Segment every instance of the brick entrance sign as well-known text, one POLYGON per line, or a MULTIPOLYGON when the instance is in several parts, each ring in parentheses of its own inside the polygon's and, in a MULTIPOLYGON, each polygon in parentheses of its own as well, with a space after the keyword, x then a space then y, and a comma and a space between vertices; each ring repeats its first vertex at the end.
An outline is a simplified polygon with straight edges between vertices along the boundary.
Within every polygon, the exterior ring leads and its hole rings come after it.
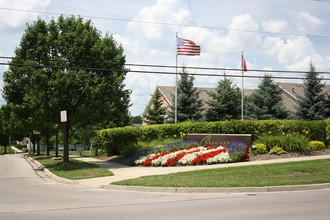
POLYGON ((190 140, 190 139, 198 141, 201 146, 221 146, 226 147, 230 142, 235 140, 238 141, 242 141, 246 146, 251 147, 252 143, 252 134, 187 134, 187 139, 190 140))

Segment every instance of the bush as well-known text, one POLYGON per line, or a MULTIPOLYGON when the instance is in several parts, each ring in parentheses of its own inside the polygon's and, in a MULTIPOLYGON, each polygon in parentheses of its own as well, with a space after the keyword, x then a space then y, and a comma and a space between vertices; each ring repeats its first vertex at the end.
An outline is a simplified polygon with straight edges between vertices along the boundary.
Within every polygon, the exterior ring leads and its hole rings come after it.
POLYGON ((106 152, 108 156, 113 155, 119 155, 124 148, 131 144, 137 143, 138 142, 141 135, 140 129, 137 127, 128 126, 130 127, 118 128, 109 129, 101 130, 98 134, 99 138, 98 136, 99 141, 103 148, 105 148, 106 152))
POLYGON ((18 149, 21 149, 22 151, 22 149, 27 147, 25 146, 27 145, 17 144, 14 146, 18 149))
POLYGON ((267 154, 268 152, 267 148, 265 144, 256 144, 256 148, 255 153, 258 154, 267 154))
POLYGON ((23 148, 21 149, 23 153, 29 152, 28 151, 28 149, 27 148, 23 148))
MULTIPOLYGON (((326 120, 325 119, 326 127, 325 132, 326 140, 324 141, 328 147, 330 144, 330 118, 326 120)), ((316 140, 320 140, 318 139, 313 139, 316 140)))
POLYGON ((268 151, 275 147, 280 147, 286 151, 291 152, 304 152, 309 150, 308 146, 309 140, 310 139, 302 135, 290 135, 286 136, 280 135, 273 136, 269 135, 263 135, 265 136, 260 136, 258 140, 257 139, 257 143, 265 144, 267 148, 268 151))
POLYGON ((269 151, 269 154, 276 154, 278 155, 285 154, 289 153, 282 148, 277 146, 273 148, 269 151))
MULTIPOLYGON (((260 136, 267 135, 302 135, 309 138, 313 140, 326 141, 326 134, 325 129, 326 131, 327 124, 325 120, 311 121, 284 120, 261 120, 255 122, 255 130, 253 134, 254 139, 257 140, 260 136)), ((330 120, 329 123, 330 126, 330 120)))
POLYGON ((162 140, 168 138, 179 137, 183 137, 188 133, 221 134, 252 134, 252 139, 257 140, 261 137, 266 135, 273 136, 293 136, 303 137, 302 144, 296 143, 299 141, 295 139, 293 144, 287 143, 283 145, 279 145, 276 143, 269 146, 265 143, 268 151, 277 145, 288 151, 305 151, 307 148, 306 139, 322 141, 325 142, 330 143, 330 118, 329 120, 317 121, 276 120, 262 120, 258 121, 242 120, 238 120, 211 122, 184 122, 176 124, 154 125, 146 126, 138 128, 136 127, 128 127, 99 130, 97 138, 99 141, 101 149, 105 149, 108 155, 117 154, 121 153, 126 148, 132 144, 136 144, 139 141, 149 142, 155 140, 162 140))
POLYGON ((319 141, 310 141, 308 145, 311 150, 325 150, 325 144, 323 142, 319 141))

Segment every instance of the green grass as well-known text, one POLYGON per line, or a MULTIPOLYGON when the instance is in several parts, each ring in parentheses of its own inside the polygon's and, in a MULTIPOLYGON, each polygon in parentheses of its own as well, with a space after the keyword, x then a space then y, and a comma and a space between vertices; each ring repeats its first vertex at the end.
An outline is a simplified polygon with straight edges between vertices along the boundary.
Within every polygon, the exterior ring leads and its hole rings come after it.
POLYGON ((292 162, 276 164, 260 165, 255 165, 238 167, 222 168, 206 170, 194 171, 177 173, 165 175, 148 176, 135 179, 127 180, 114 183, 112 184, 117 185, 145 186, 158 187, 256 187, 271 186, 294 185, 329 183, 330 181, 330 159, 298 162, 292 162))
MULTIPOLYGON (((14 150, 7 146, 6 149, 6 154, 13 154, 16 152, 14 150)), ((4 150, 5 147, 4 146, 0 146, 0 154, 4 154, 5 148, 4 150)))
POLYGON ((112 176, 113 174, 112 172, 104 168, 102 168, 94 164, 84 162, 76 160, 70 158, 68 165, 67 163, 67 168, 65 171, 65 167, 63 161, 64 160, 51 160, 51 156, 41 155, 37 156, 29 156, 31 157, 38 161, 46 167, 51 172, 58 176, 72 180, 85 179, 100 177, 107 176, 112 176))

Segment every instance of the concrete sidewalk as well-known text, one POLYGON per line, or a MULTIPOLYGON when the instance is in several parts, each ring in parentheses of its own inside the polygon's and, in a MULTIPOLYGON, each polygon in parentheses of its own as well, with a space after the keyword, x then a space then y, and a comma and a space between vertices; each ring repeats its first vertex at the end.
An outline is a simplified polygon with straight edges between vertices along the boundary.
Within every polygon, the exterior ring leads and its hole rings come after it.
MULTIPOLYGON (((117 186, 109 186, 110 183, 123 180, 141 177, 142 176, 159 175, 173 173, 188 171, 209 169, 229 167, 256 165, 268 164, 289 162, 298 161, 303 161, 323 159, 330 159, 330 155, 322 155, 320 156, 314 156, 300 157, 271 160, 251 161, 235 163, 231 163, 211 165, 187 166, 165 167, 150 167, 134 166, 136 167, 127 166, 116 163, 101 160, 93 158, 73 156, 72 158, 83 161, 95 164, 101 167, 111 170, 114 174, 114 176, 96 178, 90 179, 78 180, 79 184, 83 186, 91 187, 112 188, 120 189, 123 187, 117 186)), ((127 186, 123 188, 128 189, 127 186)))

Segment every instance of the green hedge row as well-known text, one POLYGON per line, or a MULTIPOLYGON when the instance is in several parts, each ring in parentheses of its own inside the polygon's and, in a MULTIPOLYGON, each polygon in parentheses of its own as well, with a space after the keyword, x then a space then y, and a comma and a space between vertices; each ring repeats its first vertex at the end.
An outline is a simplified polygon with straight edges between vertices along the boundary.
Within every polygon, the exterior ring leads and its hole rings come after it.
POLYGON ((282 120, 263 120, 259 121, 241 120, 210 122, 185 122, 176 124, 154 125, 139 127, 131 127, 133 126, 118 128, 106 129, 98 132, 97 141, 107 152, 108 155, 119 154, 124 147, 139 141, 148 141, 173 137, 183 136, 188 133, 231 134, 252 134, 253 140, 255 140, 261 135, 293 135, 297 134, 306 136, 310 138, 310 140, 316 140, 328 143, 330 143, 330 119, 326 120, 312 121, 282 120))

